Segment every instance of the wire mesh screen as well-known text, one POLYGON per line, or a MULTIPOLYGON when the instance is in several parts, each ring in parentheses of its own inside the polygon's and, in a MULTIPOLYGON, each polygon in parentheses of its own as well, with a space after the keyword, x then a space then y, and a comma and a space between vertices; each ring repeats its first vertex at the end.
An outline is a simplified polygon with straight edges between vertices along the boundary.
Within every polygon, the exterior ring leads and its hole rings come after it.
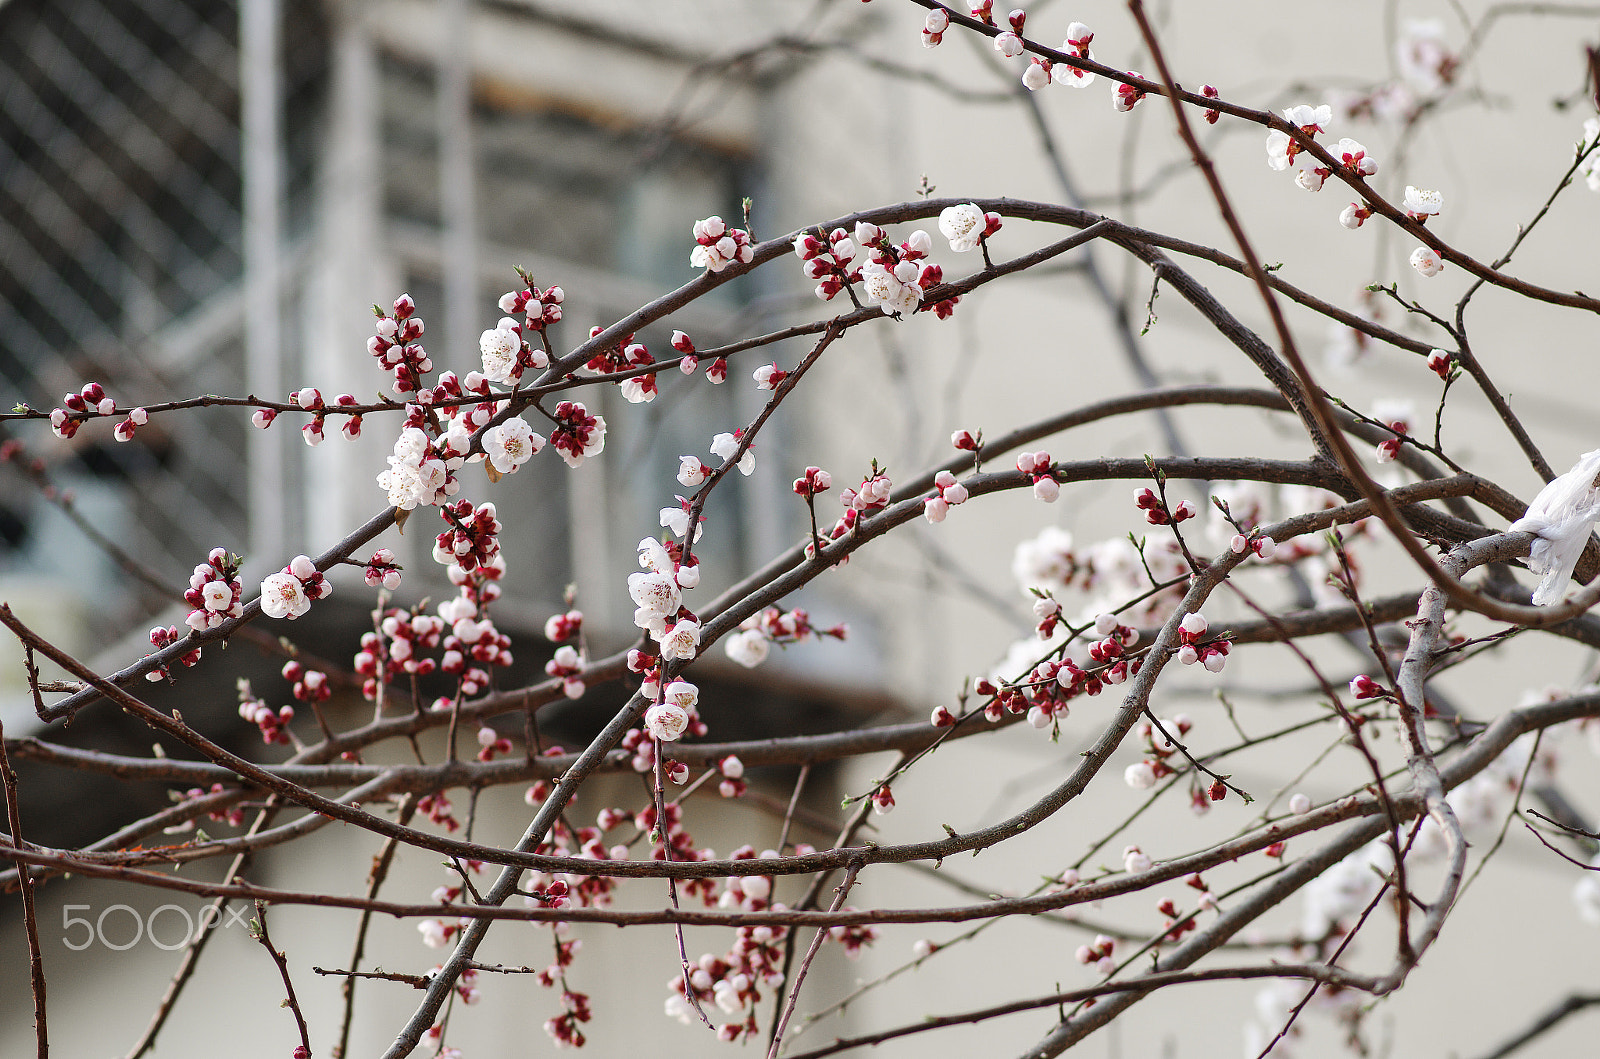
MULTIPOLYGON (((101 381, 121 405, 244 390, 238 5, 205 0, 15 0, 0 8, 0 384, 9 400, 47 409, 89 380, 101 381)), ((236 411, 206 410, 200 414, 152 420, 128 445, 113 442, 108 423, 84 430, 68 443, 37 429, 23 438, 54 480, 78 494, 83 515, 159 575, 180 581, 211 546, 244 547, 244 419, 236 411)), ((318 3, 289 2, 283 6, 284 170, 291 231, 306 224, 317 106, 327 66, 318 3)), ((8 488, 5 567, 14 571, 57 573, 116 603, 99 614, 147 608, 157 600, 116 569, 59 561, 64 548, 42 501, 8 488)))

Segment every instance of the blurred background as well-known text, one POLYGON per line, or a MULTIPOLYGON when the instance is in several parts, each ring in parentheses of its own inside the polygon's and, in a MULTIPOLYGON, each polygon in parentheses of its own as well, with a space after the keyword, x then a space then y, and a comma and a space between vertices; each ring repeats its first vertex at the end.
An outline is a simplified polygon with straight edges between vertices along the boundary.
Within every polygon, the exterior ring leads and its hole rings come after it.
MULTIPOLYGON (((45 410, 93 379, 124 406, 220 394, 282 399, 304 385, 368 400, 388 384, 365 351, 374 306, 413 295, 436 369, 471 370, 516 265, 567 293, 558 350, 688 280, 693 221, 716 213, 764 238, 919 194, 1037 199, 1083 207, 1232 252, 1159 100, 1118 115, 1107 84, 1029 94, 988 42, 953 30, 935 51, 918 46, 922 8, 884 0, 592 0, 584 5, 494 0, 10 0, 0 9, 0 382, 10 401, 45 410)), ((1253 0, 1153 5, 1178 77, 1254 107, 1333 102, 1336 128, 1374 151, 1391 202, 1411 183, 1444 191, 1439 234, 1485 261, 1497 257, 1555 189, 1592 107, 1582 43, 1600 40, 1600 11, 1585 6, 1361 1, 1313 11, 1253 0)), ((952 429, 1004 430, 1091 400, 1160 384, 1260 382, 1208 323, 1113 248, 1093 247, 966 298, 953 318, 858 329, 762 433, 759 474, 728 482, 707 514, 705 600, 802 536, 807 522, 787 483, 811 463, 854 485, 874 457, 900 478, 945 458, 952 429)), ((182 622, 171 591, 214 546, 247 556, 246 582, 329 545, 375 512, 394 425, 372 416, 361 439, 306 448, 288 420, 258 432, 239 408, 211 407, 155 418, 124 445, 95 423, 64 442, 36 424, 5 424, 35 463, 0 464, 0 593, 30 625, 78 656, 114 665, 146 652, 148 624, 182 622), (89 524, 137 564, 97 546, 74 521, 89 524)), ((873 548, 799 599, 824 624, 850 622, 851 641, 783 652, 752 676, 715 654, 702 665, 714 739, 924 716, 994 664, 1034 623, 1011 572, 1014 546, 1053 525, 1088 543, 1133 529, 1123 483, 1070 487, 1055 508, 1008 496, 873 548)), ((677 462, 761 409, 748 372, 770 358, 790 368, 804 348, 779 344, 714 388, 671 372, 654 404, 630 407, 610 387, 581 396, 611 426, 605 456, 571 473, 549 453, 494 490, 510 566, 496 617, 530 674, 549 653, 536 634, 572 591, 597 649, 620 647, 633 632, 622 581, 674 493, 677 462)), ((1293 1055, 1477 1056, 1600 969, 1568 898, 1577 871, 1516 834, 1404 994, 1354 1018, 1347 1005, 1308 1015, 1293 1055), (1525 974, 1531 938, 1557 938, 1525 974)), ((1444 335, 1367 285, 1382 283, 1444 315, 1469 282, 1457 269, 1425 282, 1404 264, 1412 246, 1377 222, 1356 233, 1338 227, 1342 188, 1311 197, 1265 165, 1259 128, 1225 120, 1205 136, 1261 254, 1291 283, 1388 326, 1444 344, 1444 335)), ((139 1035, 178 958, 150 936, 124 948, 63 946, 63 915, 111 916, 105 930, 146 923, 163 896, 67 881, 44 889, 53 1037, 65 1055, 124 1054, 139 1035)), ((1084 913, 1091 923, 1009 922, 861 999, 794 1047, 936 1013, 1092 982, 1070 953, 1110 919, 1152 926, 1145 909, 1084 913)), ((1470 306, 1474 346, 1559 473, 1595 443, 1593 321, 1487 289, 1470 306)), ((942 752, 938 768, 898 786, 894 841, 1011 812, 1054 784, 1103 716, 1092 704, 1056 744, 1021 730, 942 752)), ((153 1054, 285 1055, 293 1044, 270 967, 239 929, 224 930, 153 1054)), ((599 932, 575 975, 594 996, 601 1054, 652 1044, 687 1053, 710 1043, 658 1015, 675 965, 669 934, 599 932)), ((1111 419, 1049 443, 1057 459, 1187 452, 1303 458, 1307 446, 1292 422, 1267 412, 1229 410, 1111 419)), ((1249 982, 1165 993, 1081 1047, 1091 1056, 1236 1054, 1262 990, 1249 982)), ((1359 410, 1400 397, 1431 425, 1440 382, 1415 359, 1295 307, 1290 322, 1326 386, 1359 410)), ((824 313, 796 268, 776 262, 637 337, 663 358, 674 327, 704 348, 824 313)), ((950 873, 975 893, 1027 890, 1138 803, 1110 783, 1075 815, 950 873)), ((1559 198, 1509 270, 1556 289, 1596 288, 1597 199, 1580 184, 1559 198)), ((450 1037, 473 1055, 542 1050, 555 997, 516 980, 494 983, 450 1037)), ((1529 498, 1541 484, 1475 391, 1453 390, 1441 437, 1452 457, 1529 498)), ((123 789, 40 773, 24 818, 35 841, 82 841, 124 818, 123 789)), ((324 1043, 338 1017, 334 989, 308 968, 345 966, 348 934, 332 915, 287 908, 273 915, 324 1043)), ((1476 716, 1492 716, 1530 689, 1592 681, 1587 655, 1563 646, 1450 686, 1476 716)), ((356 891, 371 842, 330 827, 304 847, 262 858, 261 882, 356 891)), ((165 692, 222 731, 238 727, 231 679, 242 665, 270 699, 277 663, 238 648, 165 692)), ((1073 19, 1090 23, 1102 62, 1149 69, 1121 4, 1031 5, 1027 32, 1052 43, 1073 19)), ((0 1055, 26 1054, 32 1034, 19 907, 0 908, 0 1055)), ((1048 1011, 900 1044, 900 1054, 1014 1054, 1053 1024, 1048 1011)), ((806 987, 817 1007, 910 960, 922 928, 891 930, 858 964, 831 957, 806 987)), ((356 577, 296 630, 303 647, 343 660, 372 620, 356 577)), ((1290 665, 1239 660, 1223 682, 1248 725, 1306 682, 1290 665)), ((947 904, 969 899, 923 873, 894 869, 866 879, 858 904, 947 904)), ((380 1051, 413 1003, 405 988, 364 986, 353 1055, 380 1051)), ((427 529, 384 540, 408 567, 402 603, 447 595, 427 529)), ((1296 778, 1267 753, 1244 776, 1254 788, 1335 796, 1359 782, 1360 768, 1296 778)), ((1152 856, 1190 848, 1201 836, 1180 791, 1138 830, 1152 856)), ((97 713, 53 737, 133 754, 148 752, 149 733, 97 713)), ((870 786, 880 761, 815 775, 806 798, 819 815, 870 786)), ((10 736, 36 729, 21 666, 0 665, 0 715, 10 736)), ((1245 280, 1196 264, 1190 269, 1258 333, 1266 326, 1245 280)), ((481 838, 521 832, 520 792, 485 794, 481 838)), ((1594 1028, 1580 1017, 1519 1055, 1586 1056, 1594 1028)), ((404 925, 378 944, 383 965, 423 970, 430 958, 404 925)), ((1171 706, 1223 723, 1212 680, 1175 684, 1171 706)), ((746 839, 722 804, 707 804, 697 835, 722 850, 746 839)), ((596 699, 556 712, 554 726, 580 739, 610 708, 596 699)), ((993 245, 1008 258, 1059 236, 1010 221, 993 245)), ((1419 581, 1376 546, 1367 575, 1387 593, 1419 581)), ((393 886, 420 901, 441 879, 424 855, 393 886)), ((542 965, 534 932, 495 958, 542 965)), ((1360 671, 1357 654, 1325 644, 1330 675, 1360 671)), ((1223 835, 1255 818, 1243 808, 1203 825, 1223 835)), ((773 773, 755 786, 782 801, 794 774, 773 773)), ((621 779, 584 811, 639 795, 621 779)), ((973 268, 934 240, 948 277, 973 268)), ((708 930, 689 947, 719 952, 728 939, 708 930)), ((1283 604, 1294 590, 1261 580, 1263 597, 1283 604)), ((1600 812, 1581 779, 1571 798, 1600 812)))

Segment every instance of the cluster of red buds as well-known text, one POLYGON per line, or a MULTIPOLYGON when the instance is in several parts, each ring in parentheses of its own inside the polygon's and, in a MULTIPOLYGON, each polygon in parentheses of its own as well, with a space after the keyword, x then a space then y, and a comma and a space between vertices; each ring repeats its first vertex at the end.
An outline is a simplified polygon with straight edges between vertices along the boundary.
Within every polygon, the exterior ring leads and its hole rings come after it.
MULTIPOLYGON (((1043 730, 1068 715, 1070 701, 1082 695, 1097 696, 1109 685, 1120 684, 1139 671, 1142 660, 1121 658, 1124 649, 1137 641, 1137 631, 1116 623, 1114 618, 1104 616, 1110 623, 1102 625, 1106 639, 1096 645, 1101 658, 1098 668, 1086 670, 1070 659, 1042 661, 1022 679, 998 686, 986 679, 979 680, 974 687, 975 693, 989 700, 983 710, 986 720, 997 723, 1007 714, 1026 714, 1030 725, 1043 730)), ((941 720, 936 711, 935 725, 941 720)))
POLYGON ((502 736, 492 727, 486 725, 479 728, 477 739, 480 749, 477 755, 477 759, 482 762, 492 761, 497 755, 510 753, 513 748, 512 742, 509 738, 502 736))
MULTIPOLYGON (((697 369, 701 359, 691 338, 683 331, 674 331, 671 338, 672 348, 680 355, 679 368, 683 375, 692 375, 697 369)), ((727 379, 727 363, 725 358, 717 357, 706 368, 706 379, 714 384, 720 384, 727 379)))
MULTIPOLYGON (((655 363, 646 346, 635 341, 635 335, 630 333, 623 336, 614 344, 594 354, 585 364, 587 369, 601 375, 607 375, 639 368, 655 363)), ((622 379, 618 384, 623 397, 631 403, 647 403, 655 398, 658 392, 655 372, 622 379)), ((590 331, 590 339, 600 335, 605 329, 596 324, 590 331)))
POLYGON ((425 795, 418 800, 416 808, 432 822, 444 826, 449 833, 460 829, 462 823, 454 816, 452 804, 442 792, 425 795))
POLYGON ((1115 944, 1113 939, 1104 935, 1098 935, 1092 944, 1080 946, 1076 952, 1076 959, 1082 964, 1095 966, 1097 971, 1103 975, 1109 975, 1115 971, 1115 962, 1112 955, 1115 944))
POLYGON ((432 369, 431 360, 419 342, 424 330, 423 320, 414 316, 416 304, 408 294, 403 294, 392 303, 393 316, 386 315, 380 307, 372 306, 376 319, 376 333, 368 342, 368 350, 393 377, 392 390, 397 396, 420 390, 422 378, 432 369))
POLYGON ((832 486, 832 481, 830 473, 816 466, 810 466, 805 469, 803 476, 794 480, 792 489, 794 493, 803 497, 810 498, 830 490, 832 486))
POLYGON ((586 1038, 579 1028, 579 1024, 589 1022, 592 1018, 588 995, 564 987, 561 993, 562 1013, 544 1022, 543 1028, 557 1046, 579 1048, 584 1046, 586 1038))
POLYGON ((1049 452, 1020 452, 1016 461, 1017 470, 1031 481, 1035 498, 1048 503, 1053 503, 1060 495, 1059 483, 1054 479, 1052 461, 1049 452))
POLYGON ((595 455, 603 449, 606 432, 606 426, 603 418, 589 414, 585 406, 579 402, 562 401, 556 406, 554 417, 558 424, 550 434, 549 443, 570 467, 577 467, 585 457, 595 455))
MULTIPOLYGON (((106 394, 104 387, 99 382, 89 382, 79 392, 64 395, 62 407, 53 408, 50 415, 52 431, 58 438, 71 439, 85 420, 94 417, 107 417, 118 414, 116 402, 106 394)), ((114 427, 114 437, 118 442, 131 441, 137 427, 148 423, 148 412, 142 407, 127 410, 124 419, 114 427)))
POLYGON ((1193 915, 1180 915, 1175 902, 1171 898, 1161 900, 1156 909, 1165 919, 1163 940, 1174 942, 1180 941, 1185 934, 1196 929, 1199 924, 1193 915))
POLYGON ((1208 630, 1208 622, 1202 614, 1197 611, 1186 614, 1180 623, 1179 632, 1180 647, 1176 656, 1182 664, 1189 665, 1199 662, 1208 670, 1214 673, 1219 672, 1225 667, 1226 661, 1232 643, 1223 636, 1207 642, 1200 642, 1208 630))
POLYGON ((854 265, 858 254, 857 244, 844 228, 837 228, 824 239, 819 234, 801 233, 793 243, 795 253, 803 263, 803 271, 807 279, 818 282, 814 292, 818 298, 825 301, 830 300, 842 290, 863 280, 860 265, 854 265))
MULTIPOLYGON (((288 394, 289 403, 313 413, 313 418, 301 427, 302 437, 308 446, 314 447, 324 440, 326 410, 330 407, 316 388, 306 387, 288 394)), ((360 436, 362 416, 358 414, 346 415, 340 429, 347 439, 353 440, 360 436)), ((343 409, 356 406, 358 402, 352 394, 339 394, 331 407, 343 409)), ((261 409, 255 415, 260 418, 256 425, 263 427, 269 426, 276 413, 270 409, 261 409)))
POLYGON ((1146 486, 1136 493, 1136 507, 1146 512, 1146 520, 1153 525, 1174 525, 1195 517, 1197 513, 1192 504, 1185 500, 1170 508, 1163 497, 1146 486))
POLYGON ((561 307, 564 300, 564 290, 559 286, 552 286, 542 290, 531 284, 525 289, 506 293, 500 297, 498 304, 501 311, 508 314, 524 314, 527 328, 537 331, 541 331, 562 319, 563 311, 561 307))
POLYGON ((442 645, 444 652, 439 664, 441 670, 462 679, 462 693, 475 696, 486 689, 488 674, 466 668, 468 660, 490 666, 506 667, 513 663, 510 637, 499 631, 488 617, 480 619, 469 616, 454 620, 449 634, 443 638, 442 645))
POLYGON ((293 707, 286 705, 275 711, 262 700, 254 695, 247 680, 241 679, 238 685, 240 700, 239 713, 242 718, 258 728, 265 744, 289 744, 293 742, 287 728, 295 714, 293 707))
POLYGON ((450 527, 436 536, 434 558, 443 565, 456 565, 469 572, 490 561, 500 552, 498 536, 502 527, 496 516, 496 506, 486 502, 475 509, 470 500, 463 499, 441 505, 440 514, 450 527))
MULTIPOLYGON (((153 627, 150 632, 150 643, 158 650, 169 647, 183 639, 176 627, 153 627)), ((191 667, 197 664, 201 656, 201 649, 197 647, 183 654, 179 660, 184 667, 191 667)), ((170 670, 168 666, 159 666, 146 674, 146 679, 152 682, 170 678, 170 670)))
MULTIPOLYGON (((1209 99, 1219 98, 1220 94, 1217 88, 1209 84, 1203 84, 1200 90, 1201 95, 1209 99)), ((1216 124, 1220 117, 1220 109, 1207 109, 1203 115, 1205 121, 1209 124, 1216 124)))
POLYGON ((375 588, 380 586, 389 592, 397 589, 401 583, 402 575, 402 568, 397 562, 395 553, 387 548, 376 549, 363 569, 363 576, 366 586, 375 588))
MULTIPOLYGON (((211 820, 228 824, 235 827, 242 826, 244 822, 244 810, 238 803, 223 808, 207 811, 207 817, 211 820)), ((225 789, 221 783, 214 783, 209 790, 198 787, 191 788, 183 792, 170 792, 172 800, 179 805, 197 800, 209 796, 223 793, 225 789)), ((195 825, 193 819, 165 830, 169 833, 192 830, 195 825)))
POLYGON ((555 615, 548 619, 544 627, 544 636, 553 643, 565 643, 580 637, 584 617, 581 611, 574 609, 564 613, 555 615))
POLYGON ((331 694, 331 689, 328 685, 326 672, 308 669, 297 660, 291 660, 283 666, 281 673, 284 679, 291 682, 293 695, 300 702, 315 703, 327 700, 331 694))
POLYGON ((392 682, 404 674, 424 676, 435 671, 439 663, 434 659, 421 656, 420 651, 438 648, 446 624, 437 616, 391 609, 380 622, 380 631, 365 633, 361 640, 361 648, 354 657, 353 669, 364 678, 363 696, 370 701, 376 700, 380 676, 384 683, 392 682))

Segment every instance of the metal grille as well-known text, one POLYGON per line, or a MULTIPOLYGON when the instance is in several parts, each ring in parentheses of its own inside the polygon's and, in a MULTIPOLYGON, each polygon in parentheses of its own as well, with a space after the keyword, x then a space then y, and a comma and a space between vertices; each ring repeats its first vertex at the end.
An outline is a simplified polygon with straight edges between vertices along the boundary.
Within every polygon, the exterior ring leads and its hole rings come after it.
MULTIPOLYGON (((14 0, 0 8, 0 383, 9 399, 48 409, 89 379, 101 381, 122 404, 244 390, 238 12, 236 4, 206 0, 14 0)), ((243 418, 236 411, 156 418, 126 446, 111 442, 109 424, 91 424, 68 444, 35 429, 25 439, 64 483, 95 495, 103 529, 159 574, 182 581, 192 565, 217 544, 243 550, 246 518, 243 418)), ((325 69, 319 6, 309 1, 284 4, 287 189, 291 219, 304 217, 313 156, 308 132, 325 69)), ((25 570, 39 563, 46 541, 27 534, 7 565, 25 570)), ((42 518, 38 503, 13 515, 37 528, 42 518)))

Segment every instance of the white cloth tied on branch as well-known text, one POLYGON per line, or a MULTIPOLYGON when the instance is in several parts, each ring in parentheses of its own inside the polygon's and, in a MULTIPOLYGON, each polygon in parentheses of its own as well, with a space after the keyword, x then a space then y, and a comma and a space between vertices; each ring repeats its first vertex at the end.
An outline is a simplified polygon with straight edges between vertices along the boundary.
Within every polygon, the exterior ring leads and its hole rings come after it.
POLYGON ((1530 570, 1543 576, 1531 599, 1535 605, 1545 606, 1559 601, 1600 515, 1600 489, 1596 486, 1600 475, 1600 449, 1583 454, 1572 469, 1548 483, 1530 505, 1525 515, 1510 526, 1511 532, 1522 531, 1538 534, 1526 563, 1530 570))

